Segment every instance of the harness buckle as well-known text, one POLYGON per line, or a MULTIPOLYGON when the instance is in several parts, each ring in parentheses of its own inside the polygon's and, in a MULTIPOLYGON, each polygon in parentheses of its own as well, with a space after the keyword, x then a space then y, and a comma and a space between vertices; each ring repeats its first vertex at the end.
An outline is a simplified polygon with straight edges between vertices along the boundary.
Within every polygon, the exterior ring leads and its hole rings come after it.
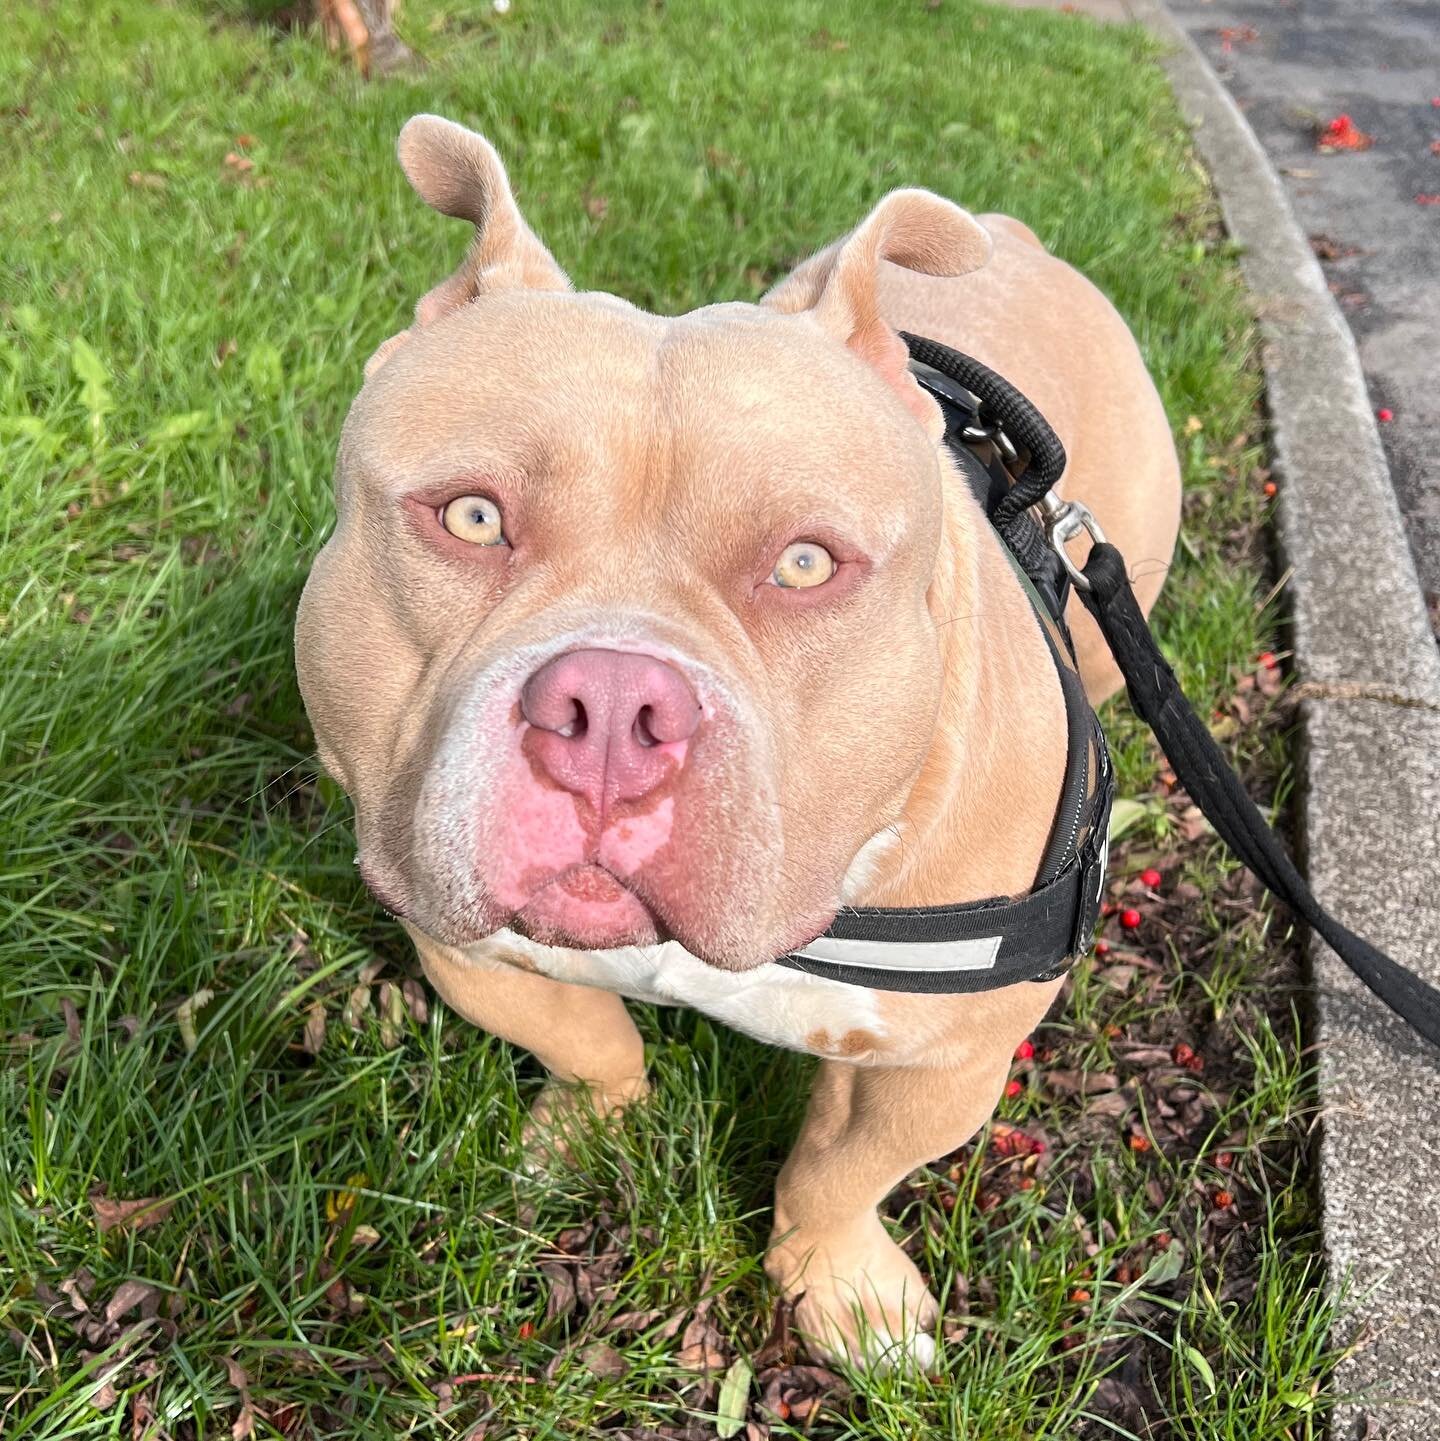
POLYGON ((1040 501, 1047 539, 1073 584, 1080 590, 1090 591, 1091 583, 1084 573, 1071 559, 1066 548, 1070 541, 1083 533, 1088 535, 1094 543, 1106 543, 1106 537, 1094 515, 1083 503, 1076 500, 1062 500, 1052 491, 1047 491, 1040 501))

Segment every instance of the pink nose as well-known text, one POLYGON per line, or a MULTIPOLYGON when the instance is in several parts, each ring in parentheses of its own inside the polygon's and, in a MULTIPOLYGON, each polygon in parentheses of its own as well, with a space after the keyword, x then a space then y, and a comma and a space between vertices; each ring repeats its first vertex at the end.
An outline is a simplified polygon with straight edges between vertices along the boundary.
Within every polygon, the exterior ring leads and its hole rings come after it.
POLYGON ((521 713, 535 730, 526 738, 526 751, 560 787, 585 798, 598 810, 617 801, 638 799, 653 790, 684 761, 683 743, 694 734, 700 722, 700 707, 684 676, 670 664, 647 655, 602 649, 572 651, 551 659, 531 676, 521 691, 521 713))

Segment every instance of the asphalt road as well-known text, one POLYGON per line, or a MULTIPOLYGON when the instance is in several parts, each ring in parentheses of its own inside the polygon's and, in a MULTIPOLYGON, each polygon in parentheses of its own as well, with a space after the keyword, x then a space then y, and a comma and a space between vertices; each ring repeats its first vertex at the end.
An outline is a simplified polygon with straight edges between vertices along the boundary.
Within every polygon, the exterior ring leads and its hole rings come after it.
POLYGON ((1354 330, 1375 409, 1393 414, 1379 426, 1434 627, 1440 636, 1440 390, 1440 0, 1165 0, 1233 93, 1284 182, 1301 227, 1311 236, 1333 289, 1354 330), (1317 148, 1317 131, 1342 114, 1374 139, 1370 149, 1325 154, 1317 148))

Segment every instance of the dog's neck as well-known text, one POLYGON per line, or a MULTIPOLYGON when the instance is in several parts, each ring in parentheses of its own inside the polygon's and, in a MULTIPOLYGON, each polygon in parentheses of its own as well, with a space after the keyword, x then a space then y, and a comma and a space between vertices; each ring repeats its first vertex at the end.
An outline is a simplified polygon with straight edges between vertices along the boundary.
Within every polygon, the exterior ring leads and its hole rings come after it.
POLYGON ((944 682, 933 740, 896 829, 898 844, 887 847, 853 903, 910 906, 965 902, 1024 892, 1032 886, 1054 824, 1067 761, 1067 715, 1055 664, 1031 604, 993 532, 959 477, 947 478, 946 520, 930 603, 940 644, 944 682))

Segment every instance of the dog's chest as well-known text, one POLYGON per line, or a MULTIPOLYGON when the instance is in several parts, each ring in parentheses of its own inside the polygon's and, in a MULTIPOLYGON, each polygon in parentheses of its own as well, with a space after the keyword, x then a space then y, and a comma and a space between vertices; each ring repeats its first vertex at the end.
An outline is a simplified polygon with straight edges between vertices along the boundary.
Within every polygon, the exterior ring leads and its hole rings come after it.
POLYGON ((878 994, 868 988, 826 980, 770 963, 743 973, 724 972, 696 958, 677 943, 586 952, 546 947, 507 931, 494 938, 536 971, 556 980, 602 988, 635 1000, 690 1007, 758 1040, 809 1053, 861 1060, 882 1047, 887 1031, 878 994))

